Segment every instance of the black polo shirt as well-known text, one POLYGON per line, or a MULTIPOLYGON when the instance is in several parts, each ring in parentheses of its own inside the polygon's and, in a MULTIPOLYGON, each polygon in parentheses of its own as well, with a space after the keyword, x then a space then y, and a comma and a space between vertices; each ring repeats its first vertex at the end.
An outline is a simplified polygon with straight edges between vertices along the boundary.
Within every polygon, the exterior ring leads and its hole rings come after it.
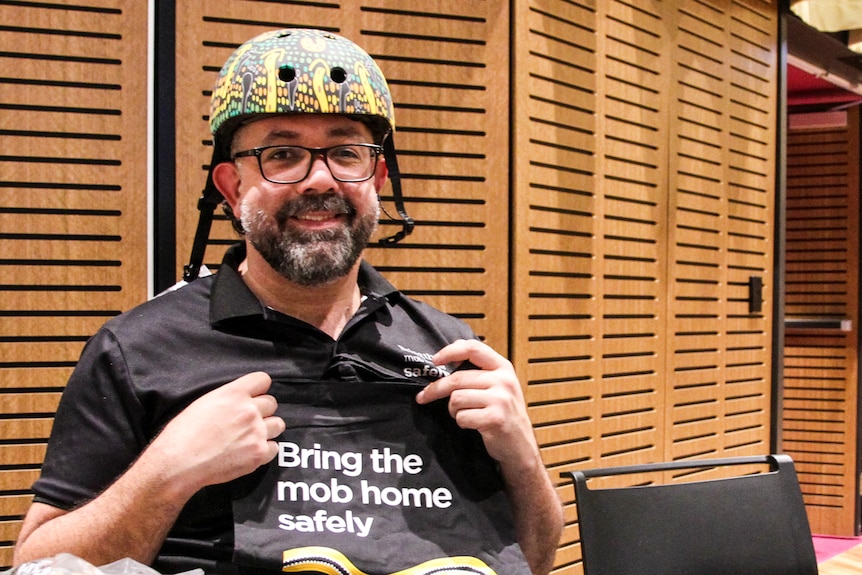
MULTIPOLYGON (((246 255, 242 243, 230 249, 218 273, 151 300, 107 322, 87 344, 61 398, 40 479, 33 486, 36 501, 69 510, 95 497, 124 472, 162 427, 189 404, 208 391, 253 371, 265 371, 275 380, 397 381, 431 382, 444 374, 429 360, 434 353, 455 339, 476 337, 465 323, 403 295, 364 261, 358 279, 364 302, 336 340, 306 323, 263 307, 242 280, 236 268, 246 255)), ((234 542, 229 485, 206 487, 189 501, 171 532, 154 566, 166 574, 202 566, 207 574, 239 572, 230 562, 234 542)))

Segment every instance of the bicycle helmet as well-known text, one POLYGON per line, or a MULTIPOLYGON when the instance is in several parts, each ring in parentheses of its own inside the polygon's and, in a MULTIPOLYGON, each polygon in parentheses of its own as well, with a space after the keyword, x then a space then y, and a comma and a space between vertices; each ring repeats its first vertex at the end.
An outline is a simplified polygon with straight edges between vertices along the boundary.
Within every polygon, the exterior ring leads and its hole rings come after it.
POLYGON ((234 133, 239 126, 263 114, 285 114, 298 113, 347 115, 368 125, 378 143, 382 143, 392 186, 396 208, 401 218, 402 230, 392 236, 379 240, 383 244, 396 243, 411 233, 414 223, 404 209, 393 138, 395 128, 394 107, 388 85, 378 66, 368 54, 353 42, 334 33, 312 29, 282 29, 264 33, 244 43, 230 56, 221 69, 211 98, 210 129, 213 135, 213 156, 205 190, 198 204, 201 213, 189 264, 185 266, 184 281, 196 279, 201 266, 215 206, 223 200, 212 180, 212 167, 230 159, 230 144, 234 133))

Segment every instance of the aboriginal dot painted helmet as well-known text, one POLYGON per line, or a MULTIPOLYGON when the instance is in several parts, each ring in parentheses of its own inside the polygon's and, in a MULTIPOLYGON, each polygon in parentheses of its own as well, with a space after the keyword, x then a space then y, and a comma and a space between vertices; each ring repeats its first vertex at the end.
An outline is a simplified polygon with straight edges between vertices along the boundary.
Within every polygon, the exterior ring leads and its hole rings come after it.
MULTIPOLYGON (((413 232, 414 220, 406 213, 401 190, 400 175, 392 132, 395 128, 393 101, 386 80, 373 59, 353 42, 333 33, 311 29, 284 29, 264 33, 242 44, 226 61, 219 74, 211 101, 210 128, 214 138, 213 155, 205 188, 197 206, 200 213, 189 262, 184 268, 183 280, 191 281, 198 277, 202 264, 215 208, 223 199, 212 179, 212 168, 219 163, 230 161, 229 146, 235 130, 244 122, 262 114, 280 114, 299 113, 348 115, 367 124, 375 138, 381 143, 392 186, 392 198, 400 218, 401 230, 377 241, 383 245, 396 243, 413 232)), ((226 212, 241 233, 241 227, 227 206, 226 212)))
POLYGON ((385 78, 372 58, 352 41, 333 33, 311 29, 284 29, 264 33, 242 44, 225 63, 220 72, 211 100, 210 130, 222 146, 228 143, 236 126, 244 119, 261 114, 306 113, 351 115, 370 123, 375 134, 385 134, 395 127, 392 98, 385 78))

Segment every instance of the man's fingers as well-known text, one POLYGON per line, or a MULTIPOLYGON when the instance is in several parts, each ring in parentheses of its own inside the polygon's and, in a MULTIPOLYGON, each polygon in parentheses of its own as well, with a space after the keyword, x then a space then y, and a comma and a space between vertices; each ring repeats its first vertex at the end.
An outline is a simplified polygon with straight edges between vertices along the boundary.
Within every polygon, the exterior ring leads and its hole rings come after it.
POLYGON ((493 372, 502 373, 506 371, 514 373, 512 365, 506 358, 495 351, 487 345, 477 340, 462 340, 454 341, 437 352, 432 359, 436 365, 453 364, 457 365, 469 362, 479 369, 467 369, 456 371, 450 375, 432 382, 417 395, 417 400, 421 405, 449 396, 455 391, 461 389, 484 389, 490 387, 500 376, 488 376, 493 372))
POLYGON ((434 364, 439 365, 454 363, 461 363, 468 361, 481 370, 493 370, 510 366, 509 361, 487 345, 477 340, 465 340, 461 339, 451 343, 438 351, 433 358, 434 364))
POLYGON ((267 430, 267 438, 271 440, 282 434, 286 428, 286 424, 281 417, 273 416, 265 418, 264 422, 267 430))
POLYGON ((246 393, 251 397, 255 397, 265 394, 270 388, 272 381, 270 376, 264 372, 253 372, 240 377, 233 381, 225 385, 222 389, 242 391, 246 393))
POLYGON ((257 409, 264 421, 268 439, 273 439, 282 433, 285 428, 285 423, 282 418, 275 415, 278 407, 278 403, 275 397, 267 393, 271 386, 271 378, 266 372, 253 372, 239 378, 227 384, 222 389, 227 387, 232 390, 249 395, 253 404, 257 409))
POLYGON ((253 397, 252 400, 255 405, 262 416, 266 417, 274 415, 278 406, 278 401, 271 395, 265 394, 253 397))
POLYGON ((419 403, 429 403, 442 398, 449 397, 456 391, 473 389, 476 390, 486 389, 493 385, 493 379, 485 376, 485 372, 475 371, 471 372, 456 372, 450 375, 432 382, 427 385, 417 396, 419 403))
POLYGON ((419 392, 416 397, 416 401, 420 404, 426 404, 448 396, 450 392, 442 382, 444 380, 437 380, 429 384, 419 392))

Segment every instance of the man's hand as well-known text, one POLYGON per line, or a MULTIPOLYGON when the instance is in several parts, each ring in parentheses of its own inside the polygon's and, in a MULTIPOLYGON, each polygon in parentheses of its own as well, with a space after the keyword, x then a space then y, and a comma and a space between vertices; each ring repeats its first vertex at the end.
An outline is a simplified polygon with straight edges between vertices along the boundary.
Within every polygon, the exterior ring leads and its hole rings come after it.
POLYGON ((197 399, 171 421, 149 446, 147 453, 160 456, 165 465, 171 465, 176 472, 177 480, 188 486, 192 493, 205 486, 227 482, 252 472, 273 459, 277 453, 277 443, 272 440, 285 430, 285 422, 275 415, 277 402, 273 396, 267 394, 271 384, 270 376, 262 372, 255 372, 244 376, 215 389, 197 399))
POLYGON ((86 504, 69 512, 42 503, 33 503, 24 520, 15 553, 15 564, 68 551, 98 566, 126 557, 145 563, 152 561, 181 510, 191 496, 203 487, 228 481, 245 475, 276 457, 277 447, 273 439, 285 430, 284 421, 275 415, 277 400, 266 394, 272 381, 266 373, 250 373, 199 397, 169 423, 129 469, 100 495, 86 504))
POLYGON ((417 401, 422 405, 448 396, 450 413, 460 427, 479 431, 489 454, 500 463, 501 471, 513 513, 520 546, 534 575, 545 575, 552 570, 563 526, 562 506, 542 461, 519 381, 511 363, 488 346, 476 340, 458 340, 440 350, 433 358, 434 364, 439 365, 469 361, 478 369, 464 369, 431 383, 417 395, 417 401))
POLYGON ((417 401, 422 404, 449 396, 449 412, 461 428, 478 430, 490 455, 503 464, 510 462, 515 465, 524 460, 533 461, 538 452, 531 423, 528 416, 521 386, 511 363, 487 345, 477 340, 458 340, 440 350, 432 359, 436 365, 469 362, 479 368, 461 370, 431 383, 417 395, 417 401))

